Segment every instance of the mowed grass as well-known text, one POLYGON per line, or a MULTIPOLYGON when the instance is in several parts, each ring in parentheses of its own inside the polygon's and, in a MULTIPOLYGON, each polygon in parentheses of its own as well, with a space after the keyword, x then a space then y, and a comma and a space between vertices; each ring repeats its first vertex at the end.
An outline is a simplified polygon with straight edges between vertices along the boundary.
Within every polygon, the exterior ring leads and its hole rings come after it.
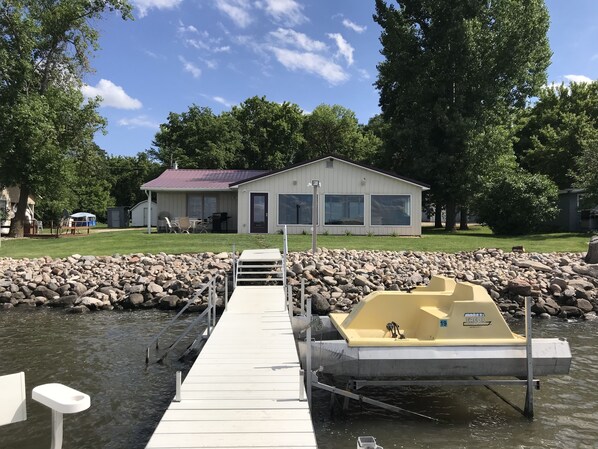
MULTIPOLYGON (((56 239, 2 239, 0 250, 0 257, 23 258, 35 258, 43 256, 64 257, 74 254, 89 255, 105 255, 143 253, 166 253, 171 254, 231 251, 234 244, 237 251, 260 248, 282 247, 282 235, 242 234, 147 234, 145 230, 137 229, 115 231, 95 230, 88 235, 67 236, 56 239)), ((452 253, 475 250, 479 248, 499 248, 509 252, 515 246, 524 246, 527 252, 581 252, 587 250, 590 234, 564 233, 539 234, 513 237, 501 237, 493 235, 487 227, 475 226, 471 230, 448 233, 442 230, 424 228, 422 237, 362 236, 334 236, 318 235, 318 247, 334 249, 409 251, 428 251, 452 253)), ((289 251, 303 251, 311 249, 311 235, 289 235, 289 251)))

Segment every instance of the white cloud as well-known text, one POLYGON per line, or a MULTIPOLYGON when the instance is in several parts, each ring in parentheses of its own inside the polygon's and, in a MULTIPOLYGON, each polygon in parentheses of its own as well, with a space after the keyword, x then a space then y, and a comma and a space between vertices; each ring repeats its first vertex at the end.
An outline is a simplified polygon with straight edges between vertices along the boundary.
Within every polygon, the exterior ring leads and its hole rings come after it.
POLYGON ((338 49, 338 54, 343 57, 346 61, 348 65, 353 65, 353 55, 354 49, 343 37, 340 33, 328 33, 327 36, 335 41, 337 45, 338 49))
POLYGON ((219 10, 227 15, 238 27, 244 28, 248 26, 253 20, 250 13, 251 5, 248 0, 216 0, 216 6, 219 10))
POLYGON ((345 27, 350 29, 358 33, 362 33, 368 28, 365 26, 361 26, 355 23, 348 19, 343 19, 342 23, 345 27))
POLYGON ((184 70, 187 72, 191 73, 191 75, 195 78, 199 78, 201 75, 201 69, 192 63, 188 61, 183 57, 179 55, 179 59, 183 65, 184 70))
POLYGON ((183 0, 132 0, 133 5, 138 9, 140 18, 145 17, 150 9, 172 9, 178 6, 183 0))
MULTIPOLYGON (((230 51, 230 46, 224 45, 220 45, 222 38, 217 38, 211 37, 209 33, 205 31, 200 32, 196 30, 195 32, 201 36, 198 38, 185 38, 184 43, 185 45, 193 47, 197 49, 204 50, 209 52, 218 53, 224 53, 230 51)), ((178 33, 182 36, 183 33, 178 33)))
POLYGON ((580 83, 592 83, 593 81, 592 79, 586 76, 582 75, 576 75, 570 74, 572 75, 565 75, 564 77, 567 81, 571 82, 580 83))
POLYGON ((212 100, 218 103, 230 108, 232 105, 231 103, 226 100, 222 97, 218 96, 214 96, 213 98, 212 96, 212 100))
POLYGON ((368 71, 364 69, 357 69, 357 71, 359 74, 361 79, 366 80, 370 79, 371 77, 368 71))
POLYGON ((289 26, 294 26, 308 21, 307 17, 302 12, 303 6, 295 0, 261 0, 256 2, 256 6, 264 11, 278 23, 283 23, 289 26))
POLYGON ((88 98, 92 98, 98 96, 102 97, 102 106, 109 107, 113 107, 119 109, 138 109, 142 107, 141 101, 133 98, 126 94, 123 88, 106 79, 101 79, 95 87, 86 84, 82 86, 81 90, 84 96, 88 98))
POLYGON ((151 119, 144 115, 141 115, 136 117, 130 118, 124 118, 119 120, 118 123, 120 126, 124 126, 130 128, 146 128, 155 129, 155 130, 159 129, 159 124, 151 119))
POLYGON ((181 35, 187 33, 196 34, 200 33, 199 32, 195 26, 191 25, 186 26, 181 20, 179 20, 179 24, 177 30, 177 32, 181 35))
POLYGON ((298 70, 314 74, 323 78, 333 85, 339 84, 347 80, 349 77, 342 67, 323 56, 309 52, 300 52, 274 47, 271 50, 279 62, 288 69, 293 71, 298 70))
POLYGON ((200 58, 200 60, 204 63, 205 63, 208 68, 213 70, 217 68, 218 66, 218 65, 217 61, 210 59, 200 58))
POLYGON ((300 49, 308 51, 322 51, 327 49, 326 44, 320 41, 314 40, 303 34, 290 29, 278 28, 277 30, 269 33, 271 37, 277 40, 276 44, 289 46, 293 46, 300 49))

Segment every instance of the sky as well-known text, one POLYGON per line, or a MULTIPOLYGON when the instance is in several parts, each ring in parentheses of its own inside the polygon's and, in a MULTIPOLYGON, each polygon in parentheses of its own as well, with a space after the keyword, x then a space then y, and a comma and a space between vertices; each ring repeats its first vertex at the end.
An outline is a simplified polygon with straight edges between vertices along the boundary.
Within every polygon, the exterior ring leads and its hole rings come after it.
MULTIPOLYGON (((83 94, 87 96, 100 95, 103 99, 99 112, 108 120, 107 135, 96 134, 95 142, 109 154, 132 156, 150 148, 161 123, 166 123, 170 112, 183 113, 193 104, 211 108, 217 115, 253 96, 265 96, 269 101, 297 103, 307 114, 320 104, 338 104, 353 110, 361 124, 379 112, 378 92, 373 85, 377 76, 376 64, 381 60, 379 38, 381 29, 373 20, 374 0, 129 0, 134 6, 135 21, 123 21, 117 14, 107 14, 96 25, 100 32, 100 48, 91 60, 95 71, 84 78, 83 94)), ((598 79, 598 0, 545 0, 551 17, 549 38, 554 57, 548 71, 548 83, 585 82, 598 79)))

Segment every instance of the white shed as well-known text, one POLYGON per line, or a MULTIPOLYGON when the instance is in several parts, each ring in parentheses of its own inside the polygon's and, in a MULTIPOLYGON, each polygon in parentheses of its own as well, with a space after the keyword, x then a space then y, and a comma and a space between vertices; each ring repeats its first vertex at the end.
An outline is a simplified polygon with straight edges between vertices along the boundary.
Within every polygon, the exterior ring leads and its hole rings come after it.
MULTIPOLYGON (((131 226, 136 227, 147 226, 148 200, 145 200, 138 203, 130 209, 131 219, 131 226)), ((156 203, 152 201, 151 206, 151 226, 157 226, 158 216, 158 208, 156 203)))

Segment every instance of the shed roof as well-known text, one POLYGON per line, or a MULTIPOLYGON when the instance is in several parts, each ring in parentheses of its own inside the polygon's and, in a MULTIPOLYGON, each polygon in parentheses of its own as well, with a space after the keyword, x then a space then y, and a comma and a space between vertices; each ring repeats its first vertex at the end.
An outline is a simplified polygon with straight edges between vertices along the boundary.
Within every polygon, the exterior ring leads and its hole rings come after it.
POLYGON ((182 191, 205 190, 229 190, 229 185, 235 183, 267 173, 269 171, 259 170, 231 170, 209 169, 167 169, 158 177, 140 186, 142 190, 163 191, 182 191))

